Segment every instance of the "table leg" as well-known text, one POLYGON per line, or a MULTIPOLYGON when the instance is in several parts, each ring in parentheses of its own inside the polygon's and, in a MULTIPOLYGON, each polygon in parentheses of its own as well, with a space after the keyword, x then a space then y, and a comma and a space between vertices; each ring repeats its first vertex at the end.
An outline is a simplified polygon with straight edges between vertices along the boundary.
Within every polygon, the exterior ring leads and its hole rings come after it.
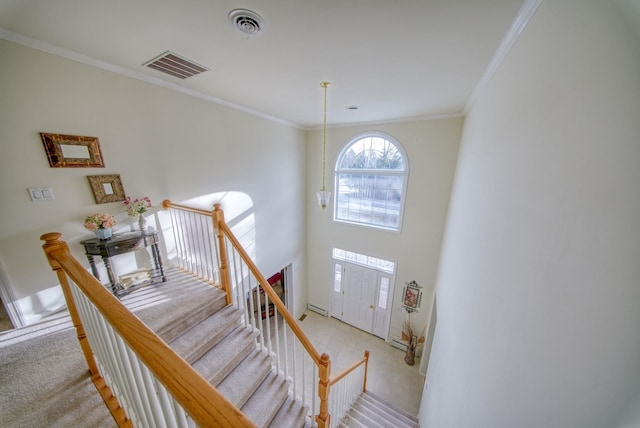
POLYGON ((106 268, 111 288, 113 293, 116 294, 116 292, 124 288, 120 285, 115 276, 110 262, 109 257, 104 257, 103 255, 103 261, 106 268))
POLYGON ((166 278, 165 275, 161 256, 159 250, 157 242, 152 245, 152 253, 156 269, 158 269, 161 273, 163 282, 166 282, 166 278))
POLYGON ((94 257, 91 255, 87 255, 87 258, 89 262, 92 272, 93 276, 100 281, 100 277, 95 261, 94 257))

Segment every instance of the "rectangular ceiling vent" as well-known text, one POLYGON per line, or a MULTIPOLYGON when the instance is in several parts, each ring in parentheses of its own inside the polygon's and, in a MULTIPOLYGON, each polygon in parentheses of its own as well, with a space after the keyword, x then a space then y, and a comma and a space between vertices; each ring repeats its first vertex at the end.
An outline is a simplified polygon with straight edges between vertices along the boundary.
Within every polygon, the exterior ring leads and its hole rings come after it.
POLYGON ((183 80, 210 70, 209 69, 169 51, 166 52, 142 65, 173 76, 183 80))

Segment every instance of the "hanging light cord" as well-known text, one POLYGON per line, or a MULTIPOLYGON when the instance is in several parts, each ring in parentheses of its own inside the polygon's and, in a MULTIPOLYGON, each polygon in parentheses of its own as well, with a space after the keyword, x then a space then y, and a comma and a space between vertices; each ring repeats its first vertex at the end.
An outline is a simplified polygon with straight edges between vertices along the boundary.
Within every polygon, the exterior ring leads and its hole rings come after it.
POLYGON ((327 115, 326 110, 327 112, 327 87, 331 84, 328 82, 322 82, 321 85, 324 89, 324 102, 323 125, 323 151, 322 174, 322 191, 326 190, 325 186, 326 180, 325 181, 326 175, 325 177, 326 169, 326 124, 327 120, 326 119, 327 115))

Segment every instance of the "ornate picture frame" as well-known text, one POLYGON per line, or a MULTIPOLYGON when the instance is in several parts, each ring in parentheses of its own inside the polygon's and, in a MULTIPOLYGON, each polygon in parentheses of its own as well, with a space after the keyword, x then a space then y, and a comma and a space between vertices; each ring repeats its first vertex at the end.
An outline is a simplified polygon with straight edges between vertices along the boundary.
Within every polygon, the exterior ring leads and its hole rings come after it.
POLYGON ((126 198, 124 189, 119 174, 112 174, 110 175, 101 175, 87 176, 89 182, 94 195, 95 201, 98 204, 124 201, 126 198))
POLYGON ((98 137, 66 135, 62 134, 40 133, 41 138, 51 167, 56 168, 89 167, 105 167, 98 137))
POLYGON ((405 283, 406 286, 403 291, 403 302, 402 304, 406 311, 410 313, 412 312, 416 312, 419 307, 421 303, 422 293, 421 286, 414 281, 405 283))

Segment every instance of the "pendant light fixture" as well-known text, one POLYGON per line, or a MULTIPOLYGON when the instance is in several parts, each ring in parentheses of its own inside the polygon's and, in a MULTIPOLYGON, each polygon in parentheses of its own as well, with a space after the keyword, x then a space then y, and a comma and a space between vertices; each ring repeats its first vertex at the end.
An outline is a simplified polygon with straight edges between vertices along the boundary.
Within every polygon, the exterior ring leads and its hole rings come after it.
POLYGON ((321 82, 320 86, 324 88, 324 104, 323 127, 323 142, 322 165, 322 189, 317 192, 317 197, 318 203, 324 210, 328 204, 332 192, 326 190, 326 174, 325 176, 326 168, 326 128, 327 92, 327 88, 330 84, 330 82, 321 82))

